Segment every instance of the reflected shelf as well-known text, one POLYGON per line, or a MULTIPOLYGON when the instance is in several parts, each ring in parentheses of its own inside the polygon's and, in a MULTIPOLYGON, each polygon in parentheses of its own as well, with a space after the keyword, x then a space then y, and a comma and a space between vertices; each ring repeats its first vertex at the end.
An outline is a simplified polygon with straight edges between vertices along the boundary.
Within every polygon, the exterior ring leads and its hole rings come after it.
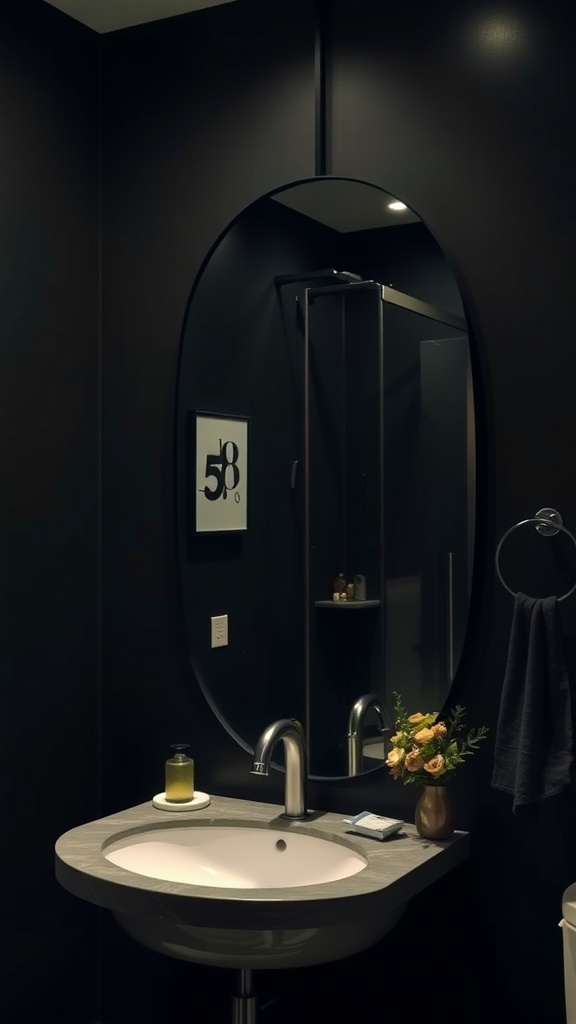
POLYGON ((380 600, 375 599, 365 600, 357 600, 335 601, 330 599, 328 600, 319 600, 314 602, 314 607, 325 609, 350 610, 366 610, 364 609, 379 607, 381 603, 380 600))

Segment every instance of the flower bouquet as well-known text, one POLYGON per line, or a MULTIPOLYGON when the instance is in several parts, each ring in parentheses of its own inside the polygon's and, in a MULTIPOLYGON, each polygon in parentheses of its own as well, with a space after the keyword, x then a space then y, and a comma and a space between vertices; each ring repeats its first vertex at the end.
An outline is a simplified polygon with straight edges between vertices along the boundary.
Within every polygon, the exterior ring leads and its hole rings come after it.
POLYGON ((465 709, 457 704, 444 721, 438 719, 438 712, 408 714, 402 704, 400 695, 394 692, 395 733, 390 739, 391 748, 385 760, 393 779, 401 779, 404 783, 443 786, 454 777, 457 767, 476 751, 480 742, 487 737, 488 729, 484 726, 463 734, 465 709))

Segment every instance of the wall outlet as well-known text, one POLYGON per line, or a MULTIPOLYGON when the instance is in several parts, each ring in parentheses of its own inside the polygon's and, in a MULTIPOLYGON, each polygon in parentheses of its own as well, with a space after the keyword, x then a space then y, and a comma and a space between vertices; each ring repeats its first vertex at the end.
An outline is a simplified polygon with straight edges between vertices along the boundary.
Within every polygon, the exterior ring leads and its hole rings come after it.
POLYGON ((228 645, 228 615, 211 616, 211 647, 214 648, 226 646, 228 645))

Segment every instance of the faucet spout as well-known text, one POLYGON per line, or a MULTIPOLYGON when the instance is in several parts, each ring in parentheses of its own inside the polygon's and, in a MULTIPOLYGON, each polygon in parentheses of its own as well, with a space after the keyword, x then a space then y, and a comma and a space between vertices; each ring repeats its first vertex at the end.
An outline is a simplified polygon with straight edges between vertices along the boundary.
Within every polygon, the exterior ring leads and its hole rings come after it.
POLYGON ((285 754, 285 810, 283 816, 292 819, 301 819, 307 817, 306 800, 307 759, 305 742, 302 727, 295 719, 279 719, 267 727, 258 739, 254 753, 254 760, 251 773, 258 775, 268 775, 272 753, 278 741, 282 740, 285 754))
POLYGON ((369 709, 373 709, 380 720, 382 735, 390 734, 392 730, 389 716, 379 695, 370 692, 358 698, 353 705, 349 714, 347 739, 348 745, 348 771, 351 776, 360 774, 362 770, 363 752, 363 724, 365 716, 369 709))

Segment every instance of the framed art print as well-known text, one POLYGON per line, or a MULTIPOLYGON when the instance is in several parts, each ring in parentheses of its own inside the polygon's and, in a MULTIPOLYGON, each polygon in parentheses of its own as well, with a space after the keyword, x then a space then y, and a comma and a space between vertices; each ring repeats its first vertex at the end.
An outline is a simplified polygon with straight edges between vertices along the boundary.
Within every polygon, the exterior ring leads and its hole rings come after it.
POLYGON ((193 503, 194 530, 196 534, 241 532, 247 530, 248 418, 208 412, 195 411, 190 413, 190 433, 192 461, 193 503))

